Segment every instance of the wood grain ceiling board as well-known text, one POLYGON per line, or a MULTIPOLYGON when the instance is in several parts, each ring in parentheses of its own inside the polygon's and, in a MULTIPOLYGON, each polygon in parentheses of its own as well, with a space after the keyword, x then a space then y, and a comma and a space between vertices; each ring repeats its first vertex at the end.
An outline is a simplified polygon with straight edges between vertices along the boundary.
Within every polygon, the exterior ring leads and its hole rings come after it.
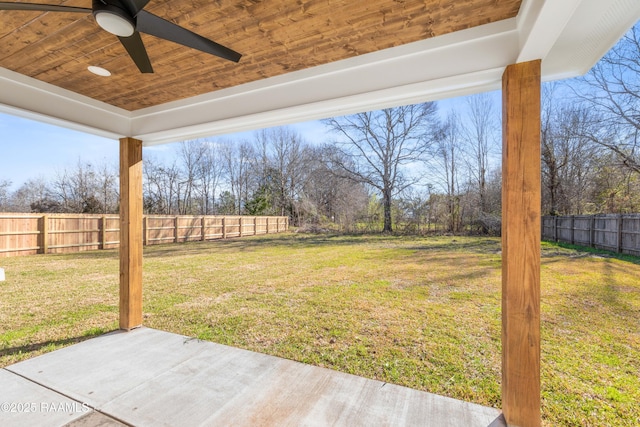
MULTIPOLYGON (((12 11, 0 11, 0 66, 19 73, 127 110, 132 111, 283 74, 481 25, 514 17, 519 11, 521 0, 370 0, 364 1, 342 0, 272 0, 268 1, 236 0, 151 0, 146 10, 242 53, 243 57, 238 64, 147 35, 142 36, 154 69, 155 74, 141 74, 116 38, 99 28, 91 15, 72 13, 51 13, 12 11), (97 77, 86 70, 89 65, 101 66, 113 72, 110 78, 97 77)), ((90 0, 72 0, 64 1, 38 0, 52 4, 60 4, 91 8, 90 0)))

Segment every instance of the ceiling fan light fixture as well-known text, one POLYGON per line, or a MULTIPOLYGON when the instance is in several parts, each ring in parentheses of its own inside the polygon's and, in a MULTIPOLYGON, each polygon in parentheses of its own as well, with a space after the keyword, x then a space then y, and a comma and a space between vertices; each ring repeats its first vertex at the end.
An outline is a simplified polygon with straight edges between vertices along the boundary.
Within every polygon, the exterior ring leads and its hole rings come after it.
POLYGON ((120 37, 130 37, 135 32, 135 23, 127 16, 125 12, 117 8, 110 8, 108 9, 94 10, 94 16, 97 23, 101 28, 110 33, 120 37))

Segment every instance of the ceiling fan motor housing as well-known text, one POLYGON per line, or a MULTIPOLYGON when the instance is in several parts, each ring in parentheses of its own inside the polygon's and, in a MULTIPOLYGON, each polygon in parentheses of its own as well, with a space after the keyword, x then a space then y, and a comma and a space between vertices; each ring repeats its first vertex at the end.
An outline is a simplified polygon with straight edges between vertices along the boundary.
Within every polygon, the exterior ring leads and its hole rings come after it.
POLYGON ((135 32, 136 24, 135 19, 129 11, 117 0, 93 0, 92 5, 92 12, 96 21, 101 28, 117 36, 124 37, 129 37, 135 32))

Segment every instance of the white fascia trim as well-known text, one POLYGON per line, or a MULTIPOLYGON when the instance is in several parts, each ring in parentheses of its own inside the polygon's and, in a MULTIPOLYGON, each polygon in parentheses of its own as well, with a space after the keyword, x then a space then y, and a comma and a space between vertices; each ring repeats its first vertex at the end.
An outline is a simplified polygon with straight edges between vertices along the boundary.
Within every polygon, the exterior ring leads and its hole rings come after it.
POLYGON ((132 122, 133 135, 148 145, 204 136, 243 131, 363 111, 474 93, 486 88, 498 88, 502 74, 495 71, 515 61, 518 54, 516 23, 514 19, 506 20, 345 60, 223 90, 134 112, 132 122), (485 78, 490 74, 493 79, 489 84, 485 78))
POLYGON ((258 129, 267 127, 278 126, 330 117, 357 113, 365 109, 373 110, 403 105, 450 98, 499 89, 504 68, 500 67, 492 70, 485 70, 465 75, 460 75, 367 93, 303 105, 299 105, 237 117, 157 132, 138 135, 134 136, 144 141, 145 145, 154 145, 208 136, 215 136, 258 129))
POLYGON ((105 137, 115 139, 129 135, 131 131, 131 113, 127 111, 90 98, 14 72, 4 68, 0 68, 0 112, 14 115, 105 137))

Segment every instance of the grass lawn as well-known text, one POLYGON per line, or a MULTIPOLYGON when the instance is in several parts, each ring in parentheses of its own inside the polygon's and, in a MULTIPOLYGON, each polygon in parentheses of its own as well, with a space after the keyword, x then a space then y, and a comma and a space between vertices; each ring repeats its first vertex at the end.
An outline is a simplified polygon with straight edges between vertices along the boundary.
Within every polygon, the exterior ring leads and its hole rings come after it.
MULTIPOLYGON (((500 408, 501 321, 500 316, 500 240, 462 237, 320 236, 285 234, 213 242, 145 247, 144 270, 144 313, 146 326, 279 356, 500 408)), ((640 260, 631 258, 620 259, 544 243, 542 265, 542 388, 544 425, 551 426, 640 426, 640 260)), ((116 251, 99 251, 74 254, 0 258, 0 265, 6 269, 7 282, 0 282, 0 366, 4 366, 117 328, 117 304, 118 260, 116 251)))

